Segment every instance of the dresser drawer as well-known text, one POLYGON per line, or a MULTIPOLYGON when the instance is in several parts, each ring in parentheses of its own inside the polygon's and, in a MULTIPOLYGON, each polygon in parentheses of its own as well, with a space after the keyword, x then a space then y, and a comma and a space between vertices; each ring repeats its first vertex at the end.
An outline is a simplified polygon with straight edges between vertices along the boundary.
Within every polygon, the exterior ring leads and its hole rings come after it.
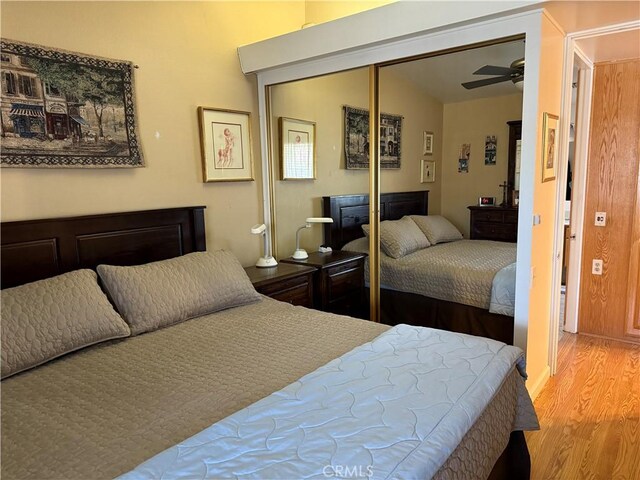
POLYGON ((518 212, 516 211, 505 211, 504 214, 504 222, 506 223, 513 224, 517 224, 518 222, 518 212))
POLYGON ((473 225, 472 238, 479 239, 485 239, 505 241, 516 241, 516 225, 510 224, 487 223, 481 222, 475 222, 473 225))
POLYGON ((484 222, 501 223, 504 221, 504 217, 503 212, 499 211, 477 211, 473 213, 473 222, 484 222))

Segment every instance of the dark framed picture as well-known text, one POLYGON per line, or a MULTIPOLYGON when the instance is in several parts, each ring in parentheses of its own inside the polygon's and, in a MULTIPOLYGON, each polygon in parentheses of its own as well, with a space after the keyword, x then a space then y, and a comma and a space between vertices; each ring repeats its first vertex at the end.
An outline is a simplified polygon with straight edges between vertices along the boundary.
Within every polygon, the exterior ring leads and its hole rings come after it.
POLYGON ((133 81, 134 66, 131 62, 108 59, 1 39, 2 96, 0 121, 2 141, 0 156, 2 167, 96 168, 105 167, 143 167, 144 163, 138 138, 133 81))
MULTIPOLYGON (((346 169, 369 169, 369 110, 344 106, 344 144, 346 164, 346 169)), ((380 156, 381 168, 392 169, 399 169, 401 160, 401 146, 402 116, 381 113, 380 120, 380 156)))
POLYGON ((485 207, 495 206, 496 202, 496 198, 494 197, 480 196, 482 197, 479 197, 478 205, 481 206, 487 206, 485 207))

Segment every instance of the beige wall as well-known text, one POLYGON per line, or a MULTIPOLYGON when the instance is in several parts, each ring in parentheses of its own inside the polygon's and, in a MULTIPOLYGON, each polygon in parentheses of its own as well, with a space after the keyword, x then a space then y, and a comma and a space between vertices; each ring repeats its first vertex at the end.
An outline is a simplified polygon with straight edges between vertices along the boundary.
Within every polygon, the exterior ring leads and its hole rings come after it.
MULTIPOLYGON (((530 289, 527 340, 527 369, 529 377, 527 387, 534 396, 538 394, 549 374, 549 330, 551 314, 552 272, 556 198, 556 180, 542 183, 541 146, 539 140, 535 145, 534 205, 533 212, 541 216, 541 224, 533 226, 532 237, 532 250, 531 263, 533 280, 530 289)), ((563 35, 547 17, 542 17, 542 34, 539 85, 537 139, 542 138, 542 120, 544 112, 559 114, 561 107, 562 71, 563 63, 563 35)))
POLYGON ((257 98, 255 79, 246 77, 241 73, 236 50, 238 46, 298 29, 304 23, 305 7, 303 2, 22 2, 2 1, 1 35, 5 38, 106 57, 133 61, 141 66, 135 73, 137 103, 140 127, 140 139, 147 166, 139 169, 101 169, 89 170, 1 169, 2 200, 1 214, 4 221, 191 205, 206 205, 207 248, 226 248, 232 250, 245 265, 254 263, 261 247, 259 239, 249 233, 249 227, 262 220, 257 98), (256 182, 203 184, 196 110, 199 105, 252 112, 253 150, 256 182))
MULTIPOLYGON (((291 256, 295 246, 295 230, 303 224, 306 217, 322 215, 321 197, 328 195, 367 193, 369 188, 368 170, 345 170, 343 139, 343 105, 368 108, 368 69, 359 69, 321 77, 272 87, 272 128, 274 139, 276 167, 274 171, 278 257, 291 256), (277 119, 282 116, 316 122, 317 180, 279 180, 279 158, 277 150, 277 119)), ((422 155, 422 131, 433 130, 437 138, 441 138, 442 126, 442 104, 422 92, 414 86, 397 77, 390 71, 383 70, 381 76, 381 99, 382 111, 403 116, 401 156, 402 160, 400 170, 382 170, 381 188, 383 192, 430 190, 430 212, 439 213, 440 183, 420 184, 420 159, 422 155)), ((301 246, 309 251, 316 250, 323 241, 322 226, 318 225, 301 233, 301 246)), ((436 143, 434 155, 440 155, 440 144, 436 143)))
POLYGON ((360 12, 392 3, 397 0, 386 0, 370 1, 364 0, 338 1, 324 0, 320 1, 316 0, 305 0, 305 14, 307 23, 319 24, 339 18, 355 14, 360 12))
POLYGON ((465 238, 469 238, 469 205, 476 205, 480 196, 494 196, 499 204, 502 199, 502 189, 498 186, 507 179, 509 129, 506 121, 522 119, 522 94, 481 99, 444 105, 444 122, 442 172, 442 215, 446 217, 464 234, 465 238), (484 155, 485 137, 495 135, 497 139, 496 165, 490 166, 484 164, 484 155), (468 173, 457 173, 460 144, 471 143, 471 153, 468 173))

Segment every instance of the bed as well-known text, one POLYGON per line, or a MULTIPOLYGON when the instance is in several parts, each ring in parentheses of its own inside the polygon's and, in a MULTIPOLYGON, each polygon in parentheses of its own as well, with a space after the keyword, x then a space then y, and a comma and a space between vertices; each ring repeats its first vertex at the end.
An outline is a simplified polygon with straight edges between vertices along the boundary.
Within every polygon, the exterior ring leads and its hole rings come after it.
MULTIPOLYGON (((513 313, 515 294, 515 244, 480 240, 461 240, 430 246, 397 259, 391 258, 381 251, 381 288, 380 297, 382 321, 391 325, 401 322, 488 337, 510 344, 513 342, 513 313)), ((362 252, 368 252, 368 242, 361 227, 369 223, 369 200, 367 195, 339 195, 323 197, 323 215, 333 219, 333 223, 325 225, 324 244, 335 249, 346 249, 362 252)), ((399 220, 406 216, 428 216, 428 191, 381 194, 380 220, 399 220)))
MULTIPOLYGON (((15 291, 36 286, 39 296, 55 303, 56 295, 47 293, 45 284, 83 272, 86 278, 96 278, 93 268, 106 263, 116 266, 98 267, 100 280, 123 318, 115 312, 98 286, 94 294, 103 296, 112 316, 126 319, 132 335, 123 334, 6 376, 2 380, 2 478, 185 478, 273 478, 332 477, 411 478, 417 476, 439 478, 528 478, 529 460, 522 430, 537 428, 537 421, 523 383, 521 352, 498 342, 404 325, 393 327, 293 306, 258 296, 232 255, 205 251, 203 207, 172 209, 2 224, 2 271, 3 303, 15 291), (184 313, 182 320, 147 330, 131 313, 152 311, 151 320, 191 306, 175 305, 198 289, 191 272, 213 260, 216 285, 203 298, 243 290, 246 297, 239 305, 208 313, 184 313), (152 279, 154 288, 130 288, 136 278, 152 279), (188 266, 189 283, 170 280, 188 266), (162 292, 174 289, 176 300, 162 292), (226 281, 226 275, 233 270, 234 281, 226 281)), ((12 324, 3 315, 3 331, 12 324)))

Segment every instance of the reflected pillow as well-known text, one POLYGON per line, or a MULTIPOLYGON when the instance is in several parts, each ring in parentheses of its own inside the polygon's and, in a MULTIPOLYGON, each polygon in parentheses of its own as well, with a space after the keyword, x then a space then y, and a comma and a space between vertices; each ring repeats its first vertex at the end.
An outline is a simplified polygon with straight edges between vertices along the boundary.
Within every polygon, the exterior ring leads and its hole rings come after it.
MULTIPOLYGON (((387 255, 393 258, 399 258, 423 248, 429 247, 430 243, 427 238, 410 218, 406 216, 399 220, 385 220, 380 223, 380 239, 381 247, 387 255)), ((368 236, 370 228, 368 224, 362 226, 365 235, 368 236)))
POLYGON ((2 357, 1 377, 6 377, 39 365, 70 352, 101 342, 130 335, 129 327, 116 312, 99 286, 96 273, 91 270, 78 270, 47 279, 3 290, 1 294, 2 309, 1 313, 2 331, 2 357))
POLYGON ((422 216, 418 215, 411 215, 410 217, 424 234, 432 245, 464 239, 463 236, 457 228, 448 220, 444 217, 437 215, 422 216))
POLYGON ((261 299, 236 257, 230 252, 220 250, 209 252, 197 252, 170 259, 137 266, 126 267, 99 265, 97 269, 109 296, 122 316, 129 325, 133 335, 154 330, 203 315, 257 301, 261 299))

